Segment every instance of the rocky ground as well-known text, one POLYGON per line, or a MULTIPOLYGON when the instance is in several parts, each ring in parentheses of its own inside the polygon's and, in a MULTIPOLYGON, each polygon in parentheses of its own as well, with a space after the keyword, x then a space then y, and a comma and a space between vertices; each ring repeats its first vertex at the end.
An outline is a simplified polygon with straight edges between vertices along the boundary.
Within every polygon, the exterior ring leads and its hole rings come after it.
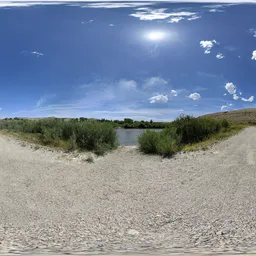
POLYGON ((37 253, 75 253, 152 252, 240 252, 256 250, 256 128, 248 128, 239 134, 214 146, 210 150, 190 153, 180 153, 170 159, 163 159, 158 156, 149 156, 139 153, 135 147, 123 147, 103 157, 95 158, 93 164, 88 161, 89 154, 67 154, 48 150, 0 135, 0 253, 32 252, 37 253))

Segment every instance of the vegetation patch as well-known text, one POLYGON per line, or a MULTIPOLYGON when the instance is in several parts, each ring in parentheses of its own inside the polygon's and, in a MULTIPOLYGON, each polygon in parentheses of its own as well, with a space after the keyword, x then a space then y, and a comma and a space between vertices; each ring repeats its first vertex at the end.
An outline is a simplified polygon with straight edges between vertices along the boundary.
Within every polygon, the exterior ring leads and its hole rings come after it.
POLYGON ((144 132, 140 137, 139 135, 138 143, 140 151, 147 154, 156 154, 160 155, 164 157, 170 157, 175 153, 181 150, 189 151, 203 149, 201 150, 205 150, 211 145, 217 141, 228 137, 237 133, 247 126, 244 125, 231 123, 225 119, 217 120, 209 118, 196 118, 189 116, 181 116, 174 121, 166 128, 160 132, 148 131, 144 132))
POLYGON ((12 120, 4 120, 0 121, 0 130, 10 133, 28 141, 59 148, 62 148, 67 151, 73 151, 77 149, 84 151, 92 151, 99 155, 103 155, 108 151, 114 149, 118 146, 118 141, 115 129, 112 125, 91 120, 81 122, 76 120, 71 120, 67 121, 62 119, 50 118, 51 119, 31 120, 24 119, 12 120))

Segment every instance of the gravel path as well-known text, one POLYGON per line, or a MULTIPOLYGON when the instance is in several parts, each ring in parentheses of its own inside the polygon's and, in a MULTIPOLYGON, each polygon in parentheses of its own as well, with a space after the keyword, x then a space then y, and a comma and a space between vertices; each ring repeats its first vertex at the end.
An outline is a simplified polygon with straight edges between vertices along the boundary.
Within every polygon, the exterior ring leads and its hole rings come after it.
POLYGON ((193 251, 237 251, 256 250, 256 128, 248 128, 239 134, 214 146, 208 151, 177 154, 173 159, 163 159, 157 156, 148 156, 140 154, 135 147, 124 147, 102 158, 98 158, 92 164, 82 161, 85 156, 77 155, 70 156, 32 147, 0 134, 0 252, 68 252, 77 253, 155 250, 172 252, 193 251))

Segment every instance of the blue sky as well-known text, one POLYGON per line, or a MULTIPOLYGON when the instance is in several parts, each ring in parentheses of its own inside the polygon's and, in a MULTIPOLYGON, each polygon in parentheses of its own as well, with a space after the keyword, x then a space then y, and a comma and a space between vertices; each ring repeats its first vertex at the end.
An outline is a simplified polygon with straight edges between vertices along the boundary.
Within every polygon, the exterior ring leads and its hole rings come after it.
POLYGON ((88 117, 114 119, 121 119, 128 117, 138 120, 170 121, 182 113, 198 116, 207 113, 246 108, 256 107, 254 99, 256 95, 256 33, 255 4, 197 3, 143 2, 56 2, 0 1, 0 29, 1 37, 0 60, 0 118, 9 117, 45 117, 49 116, 64 117, 88 117))

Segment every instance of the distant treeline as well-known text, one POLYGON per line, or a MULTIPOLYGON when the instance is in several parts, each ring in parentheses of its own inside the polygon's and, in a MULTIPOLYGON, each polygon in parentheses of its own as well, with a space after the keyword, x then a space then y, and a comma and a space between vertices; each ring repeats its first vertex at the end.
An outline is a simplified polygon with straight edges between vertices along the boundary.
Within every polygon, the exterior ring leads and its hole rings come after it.
MULTIPOLYGON (((107 123, 113 125, 113 127, 118 128, 130 128, 149 129, 147 128, 156 129, 162 129, 167 127, 170 123, 164 122, 153 122, 152 120, 148 121, 140 120, 142 121, 136 121, 130 118, 125 118, 122 120, 115 120, 99 119, 87 118, 82 117, 78 118, 56 118, 56 119, 69 121, 78 122, 91 121, 91 120, 103 123, 107 123)), ((25 118, 20 118, 17 117, 13 118, 6 118, 3 120, 22 120, 25 118)), ((44 120, 42 119, 36 119, 35 117, 35 120, 44 120)), ((54 119, 54 117, 53 117, 49 119, 54 119)), ((48 119, 50 118, 46 118, 44 119, 48 119)))

